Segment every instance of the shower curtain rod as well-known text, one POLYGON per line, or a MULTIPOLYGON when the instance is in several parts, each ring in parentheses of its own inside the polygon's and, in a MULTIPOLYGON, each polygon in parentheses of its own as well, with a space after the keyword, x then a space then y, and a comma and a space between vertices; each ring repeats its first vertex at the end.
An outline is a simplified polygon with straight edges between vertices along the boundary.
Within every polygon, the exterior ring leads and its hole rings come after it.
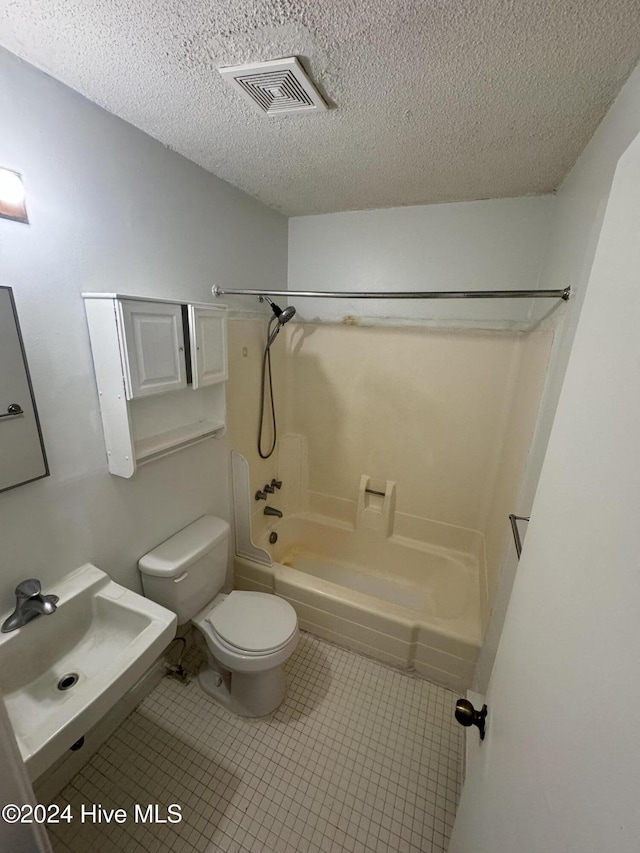
POLYGON ((289 290, 274 290, 224 289, 214 286, 212 292, 214 296, 229 295, 252 296, 279 296, 297 298, 334 298, 379 299, 475 299, 498 298, 558 298, 566 301, 570 298, 571 288, 548 290, 522 290, 434 291, 368 292, 293 291, 289 290))

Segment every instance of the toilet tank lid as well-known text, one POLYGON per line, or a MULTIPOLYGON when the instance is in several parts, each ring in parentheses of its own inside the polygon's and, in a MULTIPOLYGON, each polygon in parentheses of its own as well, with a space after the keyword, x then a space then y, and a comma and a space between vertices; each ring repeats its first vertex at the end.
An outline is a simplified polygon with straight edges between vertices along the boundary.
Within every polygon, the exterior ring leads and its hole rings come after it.
POLYGON ((138 565, 142 574, 165 577, 175 577, 184 571, 220 542, 229 536, 229 524, 223 519, 209 515, 205 515, 196 521, 172 536, 160 545, 140 558, 138 565))

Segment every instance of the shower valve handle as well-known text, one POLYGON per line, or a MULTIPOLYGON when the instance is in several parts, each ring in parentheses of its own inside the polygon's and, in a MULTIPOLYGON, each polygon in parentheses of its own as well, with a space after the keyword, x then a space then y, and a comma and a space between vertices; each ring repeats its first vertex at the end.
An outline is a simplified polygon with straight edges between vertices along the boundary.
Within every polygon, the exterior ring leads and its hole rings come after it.
POLYGON ((263 491, 268 494, 273 494, 274 492, 274 487, 271 485, 267 484, 263 487, 263 491))
POLYGON ((258 490, 255 494, 255 499, 256 501, 263 500, 267 500, 267 494, 263 491, 258 490))
POLYGON ((279 490, 282 486, 282 481, 276 480, 274 477, 271 482, 271 491, 275 490, 273 489, 277 489, 279 490))

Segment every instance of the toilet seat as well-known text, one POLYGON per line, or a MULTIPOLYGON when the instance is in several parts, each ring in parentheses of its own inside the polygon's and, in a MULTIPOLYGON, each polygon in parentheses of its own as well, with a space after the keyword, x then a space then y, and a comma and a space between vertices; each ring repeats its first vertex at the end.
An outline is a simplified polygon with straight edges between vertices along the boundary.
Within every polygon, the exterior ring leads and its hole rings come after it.
POLYGON ((297 630, 297 616, 292 606, 282 598, 266 593, 247 591, 233 591, 209 611, 205 619, 220 642, 230 649, 249 656, 270 654, 276 652, 288 643, 297 630))
POLYGON ((296 612, 288 602, 272 594, 246 591, 234 591, 227 595, 220 594, 192 619, 193 623, 198 627, 204 636, 209 650, 222 666, 233 672, 258 673, 280 666, 291 656, 297 646, 299 638, 296 612), (237 643, 247 646, 252 645, 254 649, 243 649, 237 643), (231 641, 224 638, 223 633, 230 637, 231 641))

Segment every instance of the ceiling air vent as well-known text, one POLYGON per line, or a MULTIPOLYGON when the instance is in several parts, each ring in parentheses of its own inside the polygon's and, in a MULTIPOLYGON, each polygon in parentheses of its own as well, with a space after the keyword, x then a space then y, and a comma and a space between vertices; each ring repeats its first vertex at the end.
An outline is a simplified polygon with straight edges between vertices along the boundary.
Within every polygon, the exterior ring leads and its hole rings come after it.
POLYGON ((326 110, 327 106, 296 57, 243 65, 222 67, 218 70, 235 88, 263 114, 276 115, 284 113, 326 110))

